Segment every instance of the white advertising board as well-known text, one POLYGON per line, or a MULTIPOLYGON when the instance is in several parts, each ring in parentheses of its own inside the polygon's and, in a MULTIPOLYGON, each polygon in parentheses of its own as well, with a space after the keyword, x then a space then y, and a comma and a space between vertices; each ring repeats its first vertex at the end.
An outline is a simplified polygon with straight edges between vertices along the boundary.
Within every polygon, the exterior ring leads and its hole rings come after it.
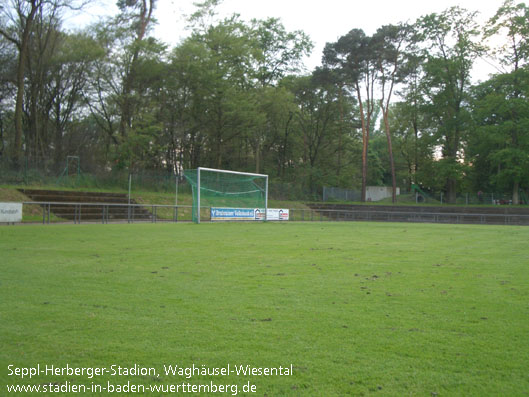
POLYGON ((22 222, 22 203, 0 203, 0 223, 7 223, 22 222))
POLYGON ((289 209, 276 209, 268 208, 267 211, 267 220, 280 221, 289 220, 289 209))
MULTIPOLYGON (((239 220, 264 220, 264 209, 232 208, 225 208, 211 207, 211 221, 226 220, 234 221, 239 220)), ((276 221, 280 221, 289 220, 289 209, 269 209, 267 211, 267 220, 276 221)))

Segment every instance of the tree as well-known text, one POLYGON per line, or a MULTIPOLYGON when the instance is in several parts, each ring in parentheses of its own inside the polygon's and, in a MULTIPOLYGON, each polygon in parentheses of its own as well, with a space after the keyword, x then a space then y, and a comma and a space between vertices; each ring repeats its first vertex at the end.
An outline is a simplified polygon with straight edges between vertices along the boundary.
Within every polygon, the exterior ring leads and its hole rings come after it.
POLYGON ((514 204, 518 203, 520 186, 529 181, 528 169, 529 165, 529 136, 528 132, 529 122, 528 114, 529 108, 529 8, 523 3, 515 4, 513 0, 505 0, 494 16, 489 20, 486 33, 488 37, 501 34, 508 39, 496 49, 495 53, 505 72, 497 75, 476 88, 474 106, 475 120, 478 126, 476 139, 471 141, 470 149, 476 164, 476 170, 488 172, 491 177, 487 178, 489 183, 498 188, 510 186, 514 204))
POLYGON ((418 97, 415 102, 410 91, 407 91, 406 100, 392 104, 389 114, 389 122, 393 133, 394 141, 395 156, 400 157, 406 168, 406 187, 410 190, 412 184, 432 185, 432 171, 433 155, 435 143, 433 136, 429 132, 430 129, 427 123, 427 117, 422 110, 418 97))
POLYGON ((15 95, 14 84, 16 72, 16 49, 13 44, 0 35, 0 161, 2 161, 8 157, 7 148, 10 148, 8 129, 11 123, 9 121, 11 110, 11 105, 12 99, 15 95))
POLYGON ((342 80, 345 86, 352 90, 355 94, 357 99, 361 125, 362 135, 362 177, 361 200, 366 201, 366 186, 368 171, 368 153, 369 139, 373 124, 373 114, 375 110, 374 88, 378 73, 376 65, 376 59, 373 55, 372 47, 373 42, 361 29, 353 29, 347 34, 343 36, 335 43, 328 43, 324 48, 323 62, 325 67, 334 71, 342 80))
POLYGON ((314 192, 314 176, 316 168, 316 162, 321 154, 323 146, 328 143, 329 130, 336 115, 335 110, 332 105, 332 101, 327 98, 328 92, 324 87, 318 86, 311 76, 298 78, 294 89, 296 100, 300 109, 297 115, 297 122, 300 128, 302 135, 303 148, 302 153, 303 164, 308 166, 308 187, 314 192))
POLYGON ((251 34, 254 35, 261 54, 256 60, 257 79, 262 87, 275 84, 288 74, 298 73, 303 67, 302 62, 303 57, 309 55, 313 47, 313 44, 309 37, 302 31, 298 31, 288 32, 278 18, 269 18, 265 20, 252 20, 251 25, 251 34))
POLYGON ((0 34, 15 45, 18 51, 17 69, 16 78, 16 97, 14 117, 15 131, 15 135, 11 152, 12 159, 15 165, 19 165, 21 160, 22 151, 23 121, 23 107, 26 69, 29 56, 29 49, 31 36, 36 18, 40 16, 49 15, 58 18, 60 12, 63 8, 76 9, 81 9, 86 1, 56 0, 3 0, 0 4, 0 34))
POLYGON ((261 52, 250 34, 246 25, 239 20, 235 15, 217 24, 197 30, 182 44, 186 49, 186 61, 193 80, 193 94, 195 105, 199 105, 201 110, 194 115, 194 122, 204 134, 205 140, 202 150, 210 156, 210 165, 216 168, 223 168, 223 161, 229 160, 224 156, 228 150, 236 149, 236 147, 230 148, 237 138, 246 137, 259 121, 256 96, 253 87, 255 72, 252 66, 261 52))
POLYGON ((511 190, 514 204, 519 203, 519 191, 521 186, 529 187, 529 70, 519 69, 518 71, 495 76, 488 81, 481 84, 475 89, 475 98, 473 103, 474 117, 477 126, 475 135, 469 140, 468 151, 474 166, 479 181, 500 190, 511 190))
POLYGON ((422 81, 422 93, 428 102, 427 109, 433 122, 438 125, 435 135, 441 148, 442 158, 438 163, 438 173, 444 176, 448 202, 455 204, 458 180, 462 177, 464 156, 462 145, 469 127, 470 117, 468 106, 468 95, 471 84, 470 75, 473 62, 484 50, 479 41, 479 31, 475 21, 476 14, 457 7, 453 7, 439 14, 431 14, 421 18, 416 25, 420 30, 420 36, 425 44, 424 53, 424 77, 422 81))
POLYGON ((125 46, 125 51, 126 67, 123 71, 123 79, 120 105, 121 115, 119 131, 122 137, 125 137, 132 126, 132 119, 134 112, 134 86, 138 71, 138 67, 139 58, 144 47, 144 40, 153 21, 153 14, 156 4, 156 0, 118 0, 117 5, 121 12, 117 17, 117 21, 121 23, 125 29, 127 38, 131 40, 125 46))
POLYGON ((160 159, 153 152, 153 139, 162 128, 157 114, 159 102, 156 97, 163 89, 166 73, 164 56, 166 51, 166 46, 147 34, 153 22, 152 14, 156 1, 129 1, 119 3, 121 13, 115 17, 99 23, 92 27, 94 39, 104 51, 104 55, 93 66, 89 89, 87 93, 87 103, 98 124, 107 137, 107 156, 116 158, 119 167, 133 167, 139 163, 161 163, 160 159))
POLYGON ((404 25, 387 25, 378 29, 373 38, 373 49, 378 71, 378 78, 380 97, 379 101, 382 112, 385 134, 386 134, 390 166, 392 181, 392 202, 396 203, 396 176, 391 131, 390 132, 389 114, 392 95, 396 86, 402 79, 405 68, 404 60, 406 47, 409 41, 410 33, 410 29, 404 25))
POLYGON ((507 38, 507 41, 501 44, 494 52, 503 67, 505 72, 517 71, 529 62, 529 7, 524 3, 515 4, 513 0, 505 0, 494 16, 489 21, 486 28, 486 37, 498 35, 507 38))
POLYGON ((50 62, 50 77, 47 83, 46 91, 52 108, 48 113, 54 124, 54 137, 53 142, 56 167, 64 161, 64 150, 63 139, 75 113, 84 106, 83 94, 88 83, 90 70, 94 62, 104 55, 102 49, 87 35, 82 33, 72 34, 60 33, 58 47, 50 62))
MULTIPOLYGON (((302 31, 288 32, 278 18, 269 18, 265 20, 252 20, 249 32, 253 37, 259 51, 255 58, 255 65, 251 65, 255 72, 256 83, 255 88, 260 91, 256 96, 262 110, 266 116, 262 119, 262 123, 254 128, 250 141, 255 153, 256 173, 260 173, 262 158, 265 153, 264 145, 273 146, 273 137, 277 135, 278 127, 288 132, 288 125, 278 126, 277 123, 281 120, 288 124, 292 117, 275 117, 270 113, 271 105, 268 101, 272 96, 276 96, 279 101, 284 101, 283 91, 274 92, 277 85, 287 74, 293 74, 299 72, 302 68, 302 58, 311 52, 313 45, 309 37, 302 31)), ((285 104, 288 110, 289 105, 285 104)))

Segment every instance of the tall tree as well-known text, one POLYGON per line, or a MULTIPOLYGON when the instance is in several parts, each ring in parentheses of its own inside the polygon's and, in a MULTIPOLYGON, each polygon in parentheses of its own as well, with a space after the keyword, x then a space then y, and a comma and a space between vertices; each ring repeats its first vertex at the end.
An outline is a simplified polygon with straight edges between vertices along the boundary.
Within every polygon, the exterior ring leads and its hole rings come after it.
POLYGON ((480 32, 476 21, 476 13, 467 11, 458 7, 453 7, 439 14, 431 14, 421 18, 416 25, 420 30, 420 34, 425 44, 424 55, 426 61, 424 65, 425 76, 422 82, 422 92, 428 102, 428 111, 433 120, 437 123, 438 127, 435 133, 442 152, 442 158, 439 162, 439 173, 445 176, 446 183, 447 201, 455 204, 457 189, 457 184, 463 173, 462 163, 464 159, 462 147, 466 133, 469 129, 470 115, 468 107, 468 95, 471 85, 470 74, 474 60, 485 51, 479 41, 480 32))
POLYGON ((376 106, 374 89, 378 74, 378 70, 376 66, 376 59, 373 55, 372 47, 373 43, 371 38, 365 35, 361 29, 353 29, 347 34, 343 36, 335 43, 329 43, 325 46, 323 58, 324 66, 335 71, 343 80, 345 86, 352 90, 355 94, 357 99, 362 133, 362 177, 361 200, 366 201, 366 193, 368 170, 368 155, 369 139, 374 122, 373 115, 376 106))
POLYGON ((257 120, 252 118, 256 113, 257 104, 255 95, 252 90, 256 72, 251 68, 260 52, 255 41, 248 32, 248 28, 237 16, 233 16, 203 30, 196 30, 191 37, 183 43, 191 53, 187 58, 194 73, 194 82, 195 98, 200 101, 202 112, 195 115, 207 139, 207 146, 203 147, 210 156, 211 165, 217 168, 221 168, 224 161, 228 160, 225 156, 231 145, 236 139, 246 135, 246 132, 254 128, 257 120))
POLYGON ((121 12, 117 19, 127 27, 130 42, 125 46, 127 62, 126 68, 123 72, 123 77, 121 99, 120 103, 121 117, 119 130, 122 137, 126 137, 128 131, 132 126, 132 119, 134 111, 134 85, 138 72, 138 63, 144 44, 143 42, 153 22, 153 14, 156 4, 156 0, 118 0, 117 5, 121 12))
MULTIPOLYGON (((270 97, 278 95, 277 100, 286 99, 281 95, 284 91, 274 92, 278 82, 288 74, 298 73, 303 68, 302 61, 304 56, 310 54, 313 45, 309 37, 303 31, 287 31, 278 18, 269 18, 265 20, 251 20, 249 34, 253 36, 259 52, 255 58, 256 64, 251 66, 255 69, 256 89, 260 91, 257 96, 265 116, 260 124, 254 130, 250 137, 251 144, 255 152, 256 173, 261 172, 262 157, 266 155, 265 145, 272 145, 272 137, 276 135, 279 119, 289 124, 290 118, 276 118, 268 111, 271 109, 268 102, 270 97)), ((281 126, 282 129, 288 130, 288 126, 281 126)))
POLYGON ((474 166, 474 172, 481 183, 501 191, 508 191, 512 192, 513 204, 519 204, 519 187, 529 188, 529 71, 524 68, 514 72, 495 76, 488 81, 481 84, 475 89, 475 98, 473 104, 473 113, 476 124, 476 133, 469 139, 468 152, 474 166))
POLYGON ((16 165, 20 164, 22 153, 23 119, 23 108, 26 70, 28 60, 31 35, 36 18, 40 15, 51 15, 58 17, 61 10, 65 8, 76 9, 81 9, 87 0, 76 1, 66 0, 3 0, 0 4, 0 34, 15 45, 18 51, 18 55, 16 79, 16 97, 14 118, 15 130, 15 135, 11 152, 12 160, 16 165))
POLYGON ((72 34, 60 33, 57 51, 50 61, 50 76, 47 83, 46 90, 50 105, 49 116, 53 123, 54 134, 53 141, 55 162, 58 167, 64 160, 64 149, 63 139, 67 131, 67 126, 71 124, 76 113, 84 107, 83 94, 88 83, 90 71, 94 62, 104 55, 102 48, 85 33, 72 34))
POLYGON ((296 121, 299 126, 302 142, 302 164, 307 171, 307 184, 312 194, 316 191, 316 178, 323 176, 324 172, 318 165, 332 141, 337 132, 337 127, 339 123, 338 90, 335 85, 328 84, 317 75, 299 77, 294 80, 292 88, 295 95, 299 110, 296 114, 296 121))
POLYGON ((404 59, 406 55, 406 47, 410 41, 410 28, 404 25, 387 25, 378 29, 373 38, 373 49, 379 74, 378 78, 380 97, 379 101, 382 112, 385 134, 386 134, 392 182, 392 201, 394 204, 397 200, 396 191, 396 179, 395 164, 393 152, 392 137, 390 128, 389 117, 390 106, 393 93, 402 76, 405 66, 404 59))
POLYGON ((509 72, 518 70, 529 62, 529 7, 524 3, 515 4, 514 0, 505 0, 494 16, 489 21, 486 28, 486 37, 499 36, 506 39, 493 51, 500 63, 504 68, 503 72, 509 72))
POLYGON ((520 184, 527 181, 527 176, 529 141, 527 130, 529 123, 526 116, 529 108, 528 96, 529 36, 529 7, 524 3, 516 3, 512 0, 506 0, 487 24, 486 37, 498 36, 504 39, 494 52, 503 69, 504 73, 498 74, 480 86, 476 89, 475 113, 480 139, 472 149, 480 148, 481 152, 476 154, 476 162, 489 161, 494 167, 491 171, 495 178, 497 187, 500 180, 511 185, 513 203, 519 203, 519 196, 520 184))
POLYGON ((261 86, 275 85, 284 77, 288 74, 293 74, 298 72, 303 69, 302 61, 304 56, 309 55, 313 47, 313 44, 309 37, 302 31, 287 31, 279 19, 275 18, 269 18, 264 20, 252 20, 251 25, 251 34, 254 35, 258 46, 261 51, 261 56, 257 58, 255 67, 257 71, 256 77, 261 86))

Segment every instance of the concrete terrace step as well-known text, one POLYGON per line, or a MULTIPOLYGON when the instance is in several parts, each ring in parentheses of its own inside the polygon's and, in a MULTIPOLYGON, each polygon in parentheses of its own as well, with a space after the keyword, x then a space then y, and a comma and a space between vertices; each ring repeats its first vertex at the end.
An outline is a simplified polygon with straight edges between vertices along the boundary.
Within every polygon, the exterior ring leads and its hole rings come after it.
MULTIPOLYGON (((130 217, 139 220, 145 220, 152 219, 152 214, 145 208, 138 206, 131 207, 130 213, 128 207, 128 197, 126 194, 114 193, 69 191, 25 189, 18 189, 33 201, 55 203, 50 205, 50 211, 55 215, 60 218, 71 220, 79 219, 90 220, 102 219, 104 212, 107 219, 126 220, 130 217)), ((137 204, 133 199, 130 204, 137 204)))
POLYGON ((94 192, 70 191, 50 190, 34 189, 17 189, 27 195, 49 195, 72 196, 77 196, 81 195, 85 197, 110 197, 127 198, 127 195, 123 193, 94 192))
POLYGON ((93 203, 116 204, 128 204, 128 197, 122 198, 115 197, 95 196, 93 197, 80 195, 74 196, 70 196, 38 194, 31 195, 25 194, 32 198, 33 201, 50 202, 57 202, 80 203, 93 203))
POLYGON ((461 206, 401 206, 379 205, 330 204, 316 203, 308 206, 328 219, 335 220, 362 220, 385 221, 418 222, 459 223, 482 224, 506 224, 529 225, 529 207, 501 206, 493 207, 485 206, 481 207, 461 206))
POLYGON ((467 214, 471 213, 476 214, 510 214, 529 215, 529 207, 503 206, 497 206, 493 207, 487 206, 453 206, 449 205, 443 206, 402 206, 380 205, 366 205, 344 204, 330 204, 317 203, 309 205, 312 209, 354 211, 386 212, 390 211, 401 212, 424 213, 458 213, 467 214))

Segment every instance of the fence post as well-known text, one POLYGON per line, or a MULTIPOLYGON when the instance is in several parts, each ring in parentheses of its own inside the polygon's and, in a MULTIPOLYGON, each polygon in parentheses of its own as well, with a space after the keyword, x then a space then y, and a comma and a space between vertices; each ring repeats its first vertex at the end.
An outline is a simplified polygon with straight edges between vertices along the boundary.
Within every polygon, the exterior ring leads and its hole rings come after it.
POLYGON ((469 203, 468 198, 468 193, 466 193, 466 205, 470 204, 469 203))
POLYGON ((440 200, 442 206, 443 203, 443 192, 441 192, 440 195, 440 200))

